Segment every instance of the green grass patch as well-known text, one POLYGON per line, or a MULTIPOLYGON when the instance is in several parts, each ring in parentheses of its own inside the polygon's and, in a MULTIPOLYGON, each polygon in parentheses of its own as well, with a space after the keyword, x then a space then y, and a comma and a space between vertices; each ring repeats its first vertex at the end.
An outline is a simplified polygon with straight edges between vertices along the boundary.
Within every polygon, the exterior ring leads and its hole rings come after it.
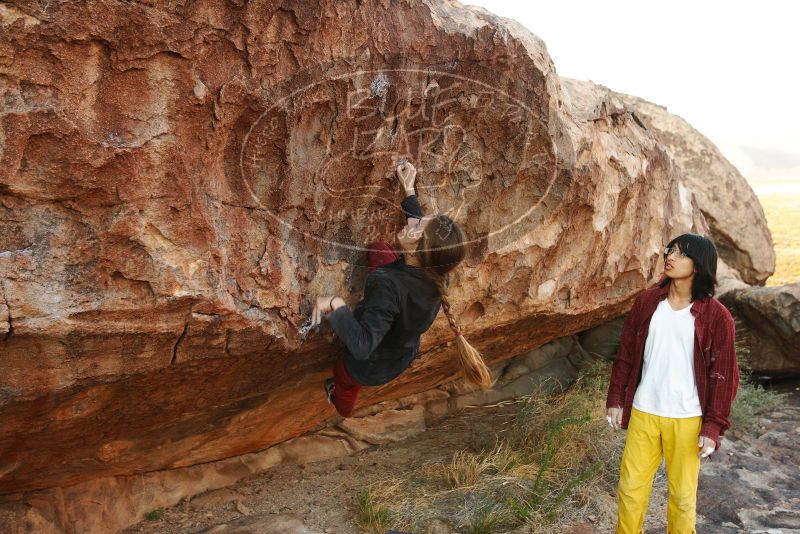
POLYGON ((494 444, 476 452, 465 450, 455 451, 448 460, 424 464, 406 473, 377 482, 370 491, 359 493, 359 525, 373 532, 389 529, 426 533, 426 525, 436 519, 443 519, 460 531, 475 534, 502 532, 528 524, 535 532, 559 532, 560 525, 578 521, 588 508, 607 507, 610 500, 608 488, 617 472, 625 433, 610 430, 606 422, 604 403, 611 363, 602 361, 584 371, 572 387, 562 392, 552 393, 553 388, 543 387, 542 392, 515 400, 516 411, 508 414, 510 421, 504 434, 496 438, 494 444))
POLYGON ((388 495, 388 492, 382 488, 371 487, 358 493, 357 497, 358 515, 357 519, 359 526, 368 531, 382 534, 387 530, 392 518, 392 511, 382 503, 388 495))
POLYGON ((145 519, 149 521, 159 521, 163 516, 164 512, 164 508, 158 508, 149 512, 145 515, 145 519))
MULTIPOLYGON (((732 429, 745 431, 754 427, 758 424, 760 415, 786 404, 787 395, 769 390, 758 384, 752 376, 751 363, 753 357, 747 344, 737 336, 736 345, 736 350, 740 371, 740 382, 736 397, 732 406, 729 418, 732 429)), ((737 320, 737 332, 742 332, 741 322, 737 320)))
MULTIPOLYGON (((543 387, 540 392, 514 401, 513 411, 502 412, 505 424, 493 443, 478 450, 457 450, 444 461, 426 463, 397 475, 390 475, 359 496, 359 525, 372 532, 384 532, 388 529, 425 534, 436 520, 443 520, 460 532, 479 534, 510 531, 524 526, 533 532, 545 534, 562 532, 564 527, 594 517, 597 525, 612 525, 616 514, 616 488, 626 432, 611 430, 605 419, 605 401, 612 362, 599 361, 582 371, 575 383, 565 391, 553 393, 553 388, 543 387)), ((782 404, 785 397, 756 385, 750 378, 748 349, 737 343, 742 376, 740 388, 730 416, 734 428, 746 429, 757 423, 761 414, 782 404)))

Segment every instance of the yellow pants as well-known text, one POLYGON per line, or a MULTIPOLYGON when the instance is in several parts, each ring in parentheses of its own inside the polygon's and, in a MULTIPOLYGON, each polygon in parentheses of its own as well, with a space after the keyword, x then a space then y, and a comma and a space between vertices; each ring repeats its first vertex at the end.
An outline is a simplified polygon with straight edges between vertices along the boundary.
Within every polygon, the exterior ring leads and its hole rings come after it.
POLYGON ((663 453, 668 481, 669 496, 667 515, 667 534, 694 534, 696 521, 696 497, 700 465, 698 441, 702 417, 678 418, 663 417, 639 411, 634 408, 629 421, 625 446, 621 462, 618 490, 618 519, 616 533, 621 534, 641 534, 654 477, 663 453))

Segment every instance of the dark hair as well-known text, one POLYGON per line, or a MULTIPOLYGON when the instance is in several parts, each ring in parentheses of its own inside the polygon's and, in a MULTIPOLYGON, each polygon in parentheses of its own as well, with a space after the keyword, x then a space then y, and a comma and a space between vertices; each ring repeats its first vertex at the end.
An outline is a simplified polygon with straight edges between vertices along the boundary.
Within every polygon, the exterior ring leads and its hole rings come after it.
MULTIPOLYGON (((692 284, 692 301, 713 296, 715 292, 718 255, 715 245, 709 238, 691 233, 686 233, 675 238, 667 244, 667 249, 677 246, 680 251, 693 260, 696 271, 692 284)), ((659 285, 663 288, 669 284, 671 279, 665 275, 659 285)), ((665 261, 667 252, 663 252, 665 261)))
POLYGON ((427 225, 416 247, 415 254, 423 273, 437 286, 446 318, 455 335, 459 360, 466 380, 484 390, 493 386, 493 380, 490 371, 483 360, 482 355, 467 341, 460 328, 450 307, 448 291, 450 281, 449 274, 466 256, 465 235, 462 229, 449 217, 439 213, 427 225))

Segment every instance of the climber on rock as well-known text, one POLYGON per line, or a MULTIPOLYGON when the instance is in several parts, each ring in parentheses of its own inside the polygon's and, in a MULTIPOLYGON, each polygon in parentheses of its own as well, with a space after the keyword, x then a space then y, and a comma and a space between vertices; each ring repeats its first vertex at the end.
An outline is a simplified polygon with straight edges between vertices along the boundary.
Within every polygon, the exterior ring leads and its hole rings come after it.
POLYGON ((361 387, 382 385, 394 379, 407 369, 416 356, 420 345, 420 336, 431 326, 441 307, 455 336, 460 363, 467 381, 483 388, 492 387, 491 375, 479 352, 466 341, 450 309, 448 294, 450 272, 466 257, 465 236, 461 228, 445 214, 424 216, 415 192, 416 169, 410 162, 397 165, 396 172, 406 196, 400 204, 407 218, 406 225, 396 235, 399 251, 384 241, 369 244, 367 253, 368 271, 363 298, 352 311, 340 296, 317 297, 312 316, 312 325, 320 324, 323 314, 346 347, 333 368, 333 378, 326 379, 324 386, 328 400, 342 416, 349 417, 353 410, 361 387))
POLYGON ((623 327, 618 355, 613 366, 606 403, 608 423, 614 428, 628 428, 620 467, 617 533, 641 533, 654 476, 663 455, 668 479, 667 531, 676 534, 695 533, 696 499, 700 462, 719 448, 720 437, 730 425, 728 418, 738 387, 739 373, 735 349, 735 322, 725 306, 714 297, 717 266, 717 252, 712 240, 695 234, 684 234, 672 240, 664 250, 664 275, 660 282, 637 297, 623 327))

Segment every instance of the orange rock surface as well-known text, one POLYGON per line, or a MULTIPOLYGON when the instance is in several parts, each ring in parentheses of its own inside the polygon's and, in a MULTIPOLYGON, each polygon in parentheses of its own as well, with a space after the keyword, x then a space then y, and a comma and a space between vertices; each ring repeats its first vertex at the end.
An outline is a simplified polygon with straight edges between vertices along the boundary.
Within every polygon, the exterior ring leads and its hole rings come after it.
MULTIPOLYGON (((6 3, 0 10, 0 365, 0 494, 67 486, 100 477, 151 472, 217 460, 259 450, 316 428, 333 415, 320 387, 342 346, 329 331, 298 336, 316 296, 339 294, 354 306, 366 275, 363 246, 377 239, 391 240, 402 221, 399 184, 387 178, 397 157, 409 157, 419 168, 417 192, 427 212, 447 212, 464 227, 470 239, 468 258, 454 275, 451 300, 469 339, 493 363, 553 340, 623 314, 635 294, 659 276, 659 253, 670 237, 686 231, 710 232, 702 211, 658 137, 604 92, 566 90, 542 42, 518 24, 454 2, 208 1, 194 2, 6 3)), ((365 390, 361 405, 428 390, 453 378, 457 370, 446 322, 441 316, 422 340, 421 354, 407 373, 387 386, 365 390)), ((749 224, 767 226, 752 211, 749 224)), ((762 273, 771 265, 748 266, 762 273)))

